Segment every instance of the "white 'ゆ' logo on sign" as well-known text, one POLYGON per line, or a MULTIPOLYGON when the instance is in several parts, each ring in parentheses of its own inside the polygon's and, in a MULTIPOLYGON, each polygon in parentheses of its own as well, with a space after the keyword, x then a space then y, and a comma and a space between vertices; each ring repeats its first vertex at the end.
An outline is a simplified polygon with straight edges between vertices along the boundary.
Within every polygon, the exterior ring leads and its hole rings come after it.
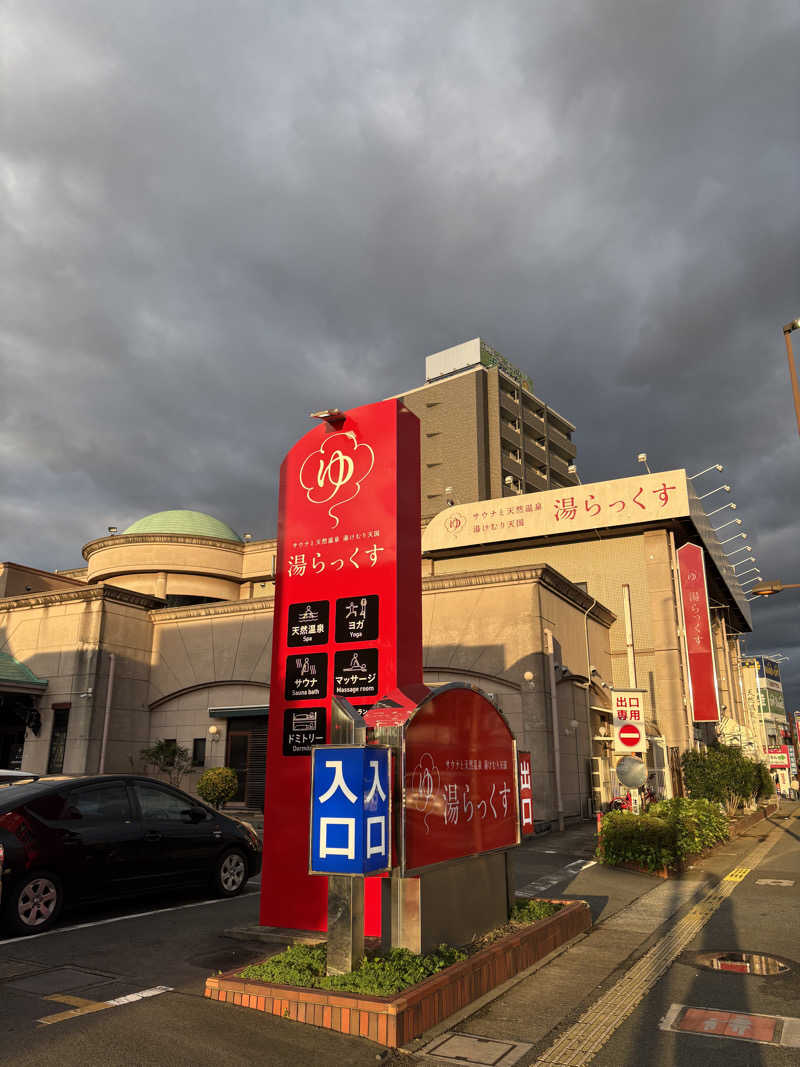
POLYGON ((328 504, 327 512, 333 521, 333 528, 339 525, 339 516, 334 514, 335 509, 356 497, 360 491, 362 483, 374 468, 375 456, 371 446, 357 440, 355 433, 349 431, 333 434, 325 438, 319 449, 307 456, 300 469, 299 480, 310 503, 328 504))

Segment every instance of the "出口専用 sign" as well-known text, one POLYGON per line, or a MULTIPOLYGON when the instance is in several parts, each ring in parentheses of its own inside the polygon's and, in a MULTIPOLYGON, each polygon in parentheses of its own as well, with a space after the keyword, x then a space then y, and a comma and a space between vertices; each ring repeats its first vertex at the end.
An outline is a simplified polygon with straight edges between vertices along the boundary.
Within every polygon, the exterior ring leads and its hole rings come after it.
POLYGON ((614 749, 615 754, 635 753, 646 750, 645 707, 645 691, 636 689, 611 690, 611 702, 614 749))

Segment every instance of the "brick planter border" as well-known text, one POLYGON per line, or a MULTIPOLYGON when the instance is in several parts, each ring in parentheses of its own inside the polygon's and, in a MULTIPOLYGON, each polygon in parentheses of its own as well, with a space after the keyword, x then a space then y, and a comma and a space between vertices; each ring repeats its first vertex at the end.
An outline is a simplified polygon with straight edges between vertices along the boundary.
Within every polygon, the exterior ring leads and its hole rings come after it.
POLYGON ((524 929, 508 935, 464 960, 393 997, 376 997, 344 992, 293 987, 237 978, 236 970, 206 979, 205 997, 364 1038, 388 1047, 397 1047, 406 1043, 537 962, 562 945, 592 927, 589 905, 583 901, 564 901, 561 911, 524 929))

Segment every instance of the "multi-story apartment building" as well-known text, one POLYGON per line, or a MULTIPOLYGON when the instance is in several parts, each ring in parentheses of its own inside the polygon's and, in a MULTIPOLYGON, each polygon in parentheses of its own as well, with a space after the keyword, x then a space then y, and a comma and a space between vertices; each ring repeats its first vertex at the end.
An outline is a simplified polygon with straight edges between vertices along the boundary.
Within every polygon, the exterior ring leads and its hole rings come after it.
POLYGON ((531 379, 482 340, 477 338, 429 356, 426 360, 426 384, 401 395, 405 404, 421 421, 422 519, 429 518, 451 503, 463 503, 577 485, 577 475, 571 469, 577 452, 571 438, 576 427, 534 394, 531 379))

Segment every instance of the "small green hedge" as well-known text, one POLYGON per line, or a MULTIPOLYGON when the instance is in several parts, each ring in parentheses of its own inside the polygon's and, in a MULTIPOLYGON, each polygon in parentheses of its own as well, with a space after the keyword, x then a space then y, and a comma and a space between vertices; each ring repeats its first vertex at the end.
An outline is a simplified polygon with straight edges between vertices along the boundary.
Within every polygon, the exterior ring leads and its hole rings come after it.
POLYGON ((357 969, 349 974, 326 976, 326 962, 327 950, 325 945, 311 946, 296 945, 262 963, 245 967, 240 973, 240 978, 304 987, 341 990, 369 995, 385 996, 392 995, 420 982, 454 963, 466 958, 465 952, 442 944, 435 952, 422 956, 416 955, 405 949, 393 949, 387 957, 366 958, 357 969))
POLYGON ((205 770, 197 781, 196 790, 201 799, 212 805, 219 810, 226 802, 234 797, 238 788, 238 775, 234 769, 226 767, 218 767, 205 770))
POLYGON ((510 918, 512 923, 532 923, 551 916, 561 910, 564 905, 558 902, 536 899, 530 899, 516 902, 513 907, 510 918))
POLYGON ((610 866, 631 863, 652 871, 675 866, 691 855, 700 853, 729 837, 728 820, 718 805, 704 799, 696 800, 681 798, 653 803, 646 814, 636 815, 626 812, 612 812, 603 818, 598 841, 597 858, 610 866))

